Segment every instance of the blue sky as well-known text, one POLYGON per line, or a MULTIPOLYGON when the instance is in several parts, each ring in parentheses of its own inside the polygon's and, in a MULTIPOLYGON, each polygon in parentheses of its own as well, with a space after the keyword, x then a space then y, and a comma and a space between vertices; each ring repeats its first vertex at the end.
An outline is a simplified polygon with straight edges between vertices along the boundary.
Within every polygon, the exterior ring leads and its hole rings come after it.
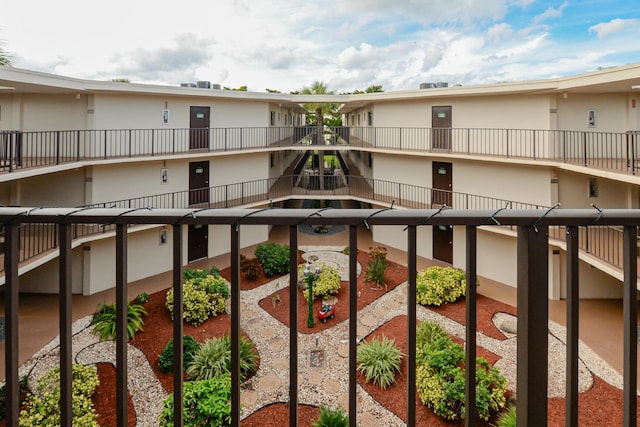
POLYGON ((0 37, 17 67, 74 77, 101 80, 127 78, 134 82, 171 85, 206 80, 232 88, 247 85, 249 90, 261 92, 268 88, 288 92, 321 80, 338 93, 381 84, 386 91, 417 89, 421 82, 445 82, 464 85, 540 79, 578 74, 602 68, 640 62, 640 2, 636 0, 372 0, 326 0, 319 2, 292 0, 189 0, 181 2, 162 0, 112 1, 100 4, 77 0, 4 0, 0 17, 0 37))

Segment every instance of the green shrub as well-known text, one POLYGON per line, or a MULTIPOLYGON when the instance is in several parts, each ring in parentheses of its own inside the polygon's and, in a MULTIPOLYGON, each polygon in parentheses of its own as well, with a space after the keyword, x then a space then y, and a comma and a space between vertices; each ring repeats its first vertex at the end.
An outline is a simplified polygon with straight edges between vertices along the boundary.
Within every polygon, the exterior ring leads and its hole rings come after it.
POLYGON ((312 427, 347 427, 349 423, 348 415, 340 408, 332 409, 321 407, 319 417, 312 422, 312 427))
POLYGON ((453 344, 448 338, 447 332, 436 322, 422 321, 418 327, 416 333, 416 361, 417 365, 426 363, 429 353, 433 352, 432 347, 431 346, 442 338, 446 339, 453 344))
MULTIPOLYGON (((183 391, 184 393, 183 403, 184 409, 184 414, 183 418, 185 427, 214 426, 227 426, 231 425, 231 377, 227 374, 222 376, 216 377, 206 380, 190 382, 185 382, 183 391)), ((163 401, 163 408, 159 418, 159 425, 163 427, 173 426, 174 408, 172 393, 163 401)))
MULTIPOLYGON (((209 318, 221 313, 226 309, 226 299, 229 297, 230 293, 226 280, 219 275, 210 275, 200 278, 192 278, 187 280, 183 285, 183 317, 186 322, 196 326, 200 325, 209 318)), ((173 319, 173 304, 174 298, 173 287, 167 291, 166 300, 166 306, 170 312, 173 319)))
POLYGON ((138 294, 134 300, 135 302, 139 304, 143 304, 149 301, 149 294, 145 292, 138 294))
MULTIPOLYGON (((116 305, 112 304, 108 305, 104 304, 100 304, 98 310, 93 315, 91 323, 94 326, 93 331, 98 335, 101 340, 115 339, 116 335, 116 305)), ((127 324, 127 331, 128 339, 134 339, 136 331, 143 330, 143 316, 148 314, 142 305, 131 301, 128 303, 127 324)))
POLYGON ((466 293, 466 276, 462 270, 449 267, 432 266, 417 273, 416 285, 417 293, 417 302, 422 305, 432 305, 439 306, 448 302, 454 302, 466 293))
MULTIPOLYGON (((341 279, 338 271, 336 268, 322 264, 320 273, 317 279, 314 283, 313 295, 326 299, 331 295, 335 295, 339 292, 341 284, 341 279)), ((299 277, 304 279, 304 263, 298 266, 299 272, 299 277)), ((308 291, 306 288, 303 292, 305 300, 308 300, 308 291)))
MULTIPOLYGON (((60 402, 60 368, 54 368, 38 380, 35 393, 27 395, 24 408, 20 413, 19 422, 19 427, 33 427, 45 425, 54 426, 61 424, 60 402)), ((96 367, 77 364, 73 364, 72 369, 73 380, 72 385, 72 400, 73 426, 99 426, 96 421, 97 415, 94 410, 91 397, 99 383, 96 367)))
POLYGON ((501 414, 498 418, 497 423, 497 427, 516 427, 516 422, 517 418, 516 413, 516 405, 510 405, 507 411, 501 414))
POLYGON ((358 371, 362 373, 365 377, 366 382, 370 382, 384 389, 388 386, 395 383, 395 374, 400 372, 401 366, 402 353, 395 345, 395 340, 389 339, 383 335, 381 341, 375 338, 368 342, 362 342, 358 348, 357 355, 358 371))
POLYGON ((254 253, 259 260, 262 266, 264 272, 267 277, 272 277, 277 275, 289 273, 290 259, 289 260, 290 250, 289 245, 283 245, 273 242, 266 242, 268 243, 259 244, 254 253))
MULTIPOLYGON (((170 339, 159 356, 158 365, 159 370, 166 373, 173 372, 173 354, 174 350, 173 339, 170 339)), ((193 359, 194 354, 199 350, 200 345, 192 336, 184 335, 183 340, 183 368, 186 369, 193 359)))
MULTIPOLYGON (((423 340, 428 343, 417 349, 416 389, 421 401, 430 408, 439 416, 449 420, 465 418, 465 376, 463 368, 465 354, 462 346, 454 342, 447 336, 441 336, 437 327, 425 327, 423 337, 431 337, 423 340)), ((505 395, 507 387, 506 379, 500 375, 499 370, 490 366, 484 358, 478 357, 476 361, 476 415, 482 419, 488 420, 493 412, 499 411, 506 404, 505 395)))
POLYGON ((211 275, 216 276, 220 275, 219 269, 215 266, 210 269, 183 269, 183 280, 185 281, 193 279, 197 280, 198 279, 202 279, 207 277, 211 275))
MULTIPOLYGON (((222 338, 217 338, 205 341, 195 353, 191 362, 187 368, 187 377, 191 380, 204 380, 229 373, 231 369, 231 339, 229 335, 222 338)), ((241 336, 240 343, 240 362, 241 380, 243 381, 257 370, 257 353, 252 342, 241 336)))

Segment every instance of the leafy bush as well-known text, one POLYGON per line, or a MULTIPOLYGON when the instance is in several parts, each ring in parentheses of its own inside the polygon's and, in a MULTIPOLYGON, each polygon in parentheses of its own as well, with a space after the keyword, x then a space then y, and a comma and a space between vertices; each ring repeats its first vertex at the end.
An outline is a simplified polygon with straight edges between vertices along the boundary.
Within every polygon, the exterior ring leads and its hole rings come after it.
MULTIPOLYGON (((204 380, 229 373, 231 369, 231 339, 229 335, 224 337, 208 340, 202 345, 194 355, 192 361, 187 368, 187 377, 191 380, 204 380)), ((250 375, 256 372, 257 368, 257 353, 252 342, 241 336, 240 343, 240 364, 241 378, 243 381, 250 375)))
MULTIPOLYGON (((55 426, 61 424, 60 402, 60 368, 54 368, 38 380, 35 393, 27 395, 24 409, 20 412, 19 427, 33 427, 45 425, 55 426)), ((73 364, 72 369, 73 380, 72 385, 72 400, 73 426, 99 426, 96 421, 97 415, 94 410, 91 397, 99 383, 96 367, 77 364, 73 364)))
POLYGON ((437 341, 442 338, 446 339, 450 342, 446 331, 436 322, 424 321, 418 327, 416 333, 416 363, 419 365, 426 363, 429 354, 434 352, 431 346, 437 341))
POLYGON ((498 418, 497 423, 497 427, 516 427, 516 422, 517 418, 516 413, 516 405, 510 405, 507 411, 501 414, 498 418))
POLYGON ((365 375, 365 380, 379 386, 383 389, 390 385, 395 383, 395 374, 400 372, 402 353, 395 345, 395 340, 389 339, 383 335, 381 341, 375 338, 368 342, 362 342, 358 348, 357 355, 358 371, 365 375))
MULTIPOLYGON (((218 274, 214 275, 208 275, 202 278, 198 277, 189 279, 183 284, 183 317, 186 322, 196 326, 200 325, 209 318, 224 312, 226 305, 226 299, 229 297, 230 293, 226 280, 218 274)), ((173 306, 174 298, 173 287, 167 291, 166 300, 166 306, 170 312, 173 319, 173 306)))
POLYGON ((221 275, 218 268, 214 266, 210 269, 183 269, 183 277, 184 281, 195 279, 203 279, 210 275, 217 276, 221 275))
MULTIPOLYGON (((104 304, 100 304, 98 310, 93 315, 91 323, 94 327, 93 331, 98 335, 101 340, 115 339, 116 335, 116 305, 112 304, 108 305, 104 304)), ((127 316, 127 331, 128 339, 134 339, 136 331, 143 330, 143 316, 147 315, 145 308, 140 304, 131 301, 128 303, 127 316)))
MULTIPOLYGON (((313 294, 325 300, 328 296, 337 294, 340 290, 341 280, 338 270, 336 268, 322 264, 320 273, 317 279, 315 280, 313 294)), ((304 263, 299 266, 299 277, 304 279, 304 263)), ((308 302, 308 289, 303 290, 304 297, 308 302)))
MULTIPOLYGON (((158 365, 159 370, 166 373, 173 372, 173 354, 174 350, 173 339, 170 339, 159 356, 158 365)), ((183 367, 185 371, 193 359, 194 354, 200 349, 200 345, 192 336, 184 335, 183 340, 183 367)))
MULTIPOLYGON (((222 376, 216 377, 206 380, 190 382, 184 382, 184 396, 183 400, 184 412, 184 423, 185 427, 207 426, 227 426, 231 424, 231 377, 227 374, 222 376)), ((163 409, 159 418, 159 425, 163 427, 173 426, 174 409, 172 393, 163 401, 163 409)))
POLYGON ((267 277, 271 277, 289 272, 289 256, 290 249, 288 245, 283 245, 273 242, 266 242, 268 243, 259 244, 254 253, 259 260, 262 266, 264 272, 267 277))
POLYGON ((149 294, 145 292, 138 294, 134 300, 135 302, 139 304, 143 304, 149 301, 149 294))
MULTIPOLYGON (((423 328, 421 336, 417 341, 422 341, 422 347, 417 349, 416 389, 421 401, 433 410, 435 414, 449 420, 465 418, 465 376, 463 368, 465 354, 462 346, 454 342, 447 336, 441 336, 438 327, 431 325, 423 328)), ((480 357, 476 359, 476 415, 485 420, 489 419, 492 411, 499 411, 506 403, 505 394, 507 387, 506 379, 500 375, 499 370, 490 366, 486 359, 480 357)))
POLYGON ((347 427, 349 423, 348 415, 340 408, 332 409, 321 407, 319 417, 312 422, 312 427, 347 427))
POLYGON ((417 302, 422 305, 432 305, 439 306, 448 302, 454 302, 462 296, 464 296, 466 291, 466 276, 462 270, 449 267, 432 266, 417 273, 416 286, 417 284, 417 302))
POLYGON ((377 286, 381 286, 385 285, 385 274, 388 266, 388 262, 386 258, 387 252, 385 247, 377 246, 375 247, 370 247, 369 257, 371 258, 367 262, 367 267, 365 271, 365 282, 375 283, 377 286))

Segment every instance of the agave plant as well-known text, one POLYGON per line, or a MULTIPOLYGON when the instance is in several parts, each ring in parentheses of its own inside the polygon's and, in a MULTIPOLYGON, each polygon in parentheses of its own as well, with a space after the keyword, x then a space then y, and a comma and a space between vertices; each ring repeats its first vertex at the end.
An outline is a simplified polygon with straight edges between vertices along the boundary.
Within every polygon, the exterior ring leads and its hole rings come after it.
POLYGON ((400 372, 402 355, 401 351, 395 346, 395 340, 389 339, 383 335, 381 341, 375 338, 368 342, 361 343, 358 349, 357 355, 358 371, 365 375, 365 380, 379 386, 384 389, 390 385, 395 383, 395 374, 400 372))

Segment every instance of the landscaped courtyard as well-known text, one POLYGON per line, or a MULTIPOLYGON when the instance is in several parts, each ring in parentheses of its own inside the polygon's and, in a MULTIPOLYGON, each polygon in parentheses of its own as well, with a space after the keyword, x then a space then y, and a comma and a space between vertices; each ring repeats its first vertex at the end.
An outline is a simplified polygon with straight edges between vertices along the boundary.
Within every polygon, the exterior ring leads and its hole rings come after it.
MULTIPOLYGON (((321 307, 321 298, 315 298, 313 307, 314 327, 307 325, 309 309, 301 285, 298 297, 299 352, 298 356, 300 417, 301 425, 309 425, 320 413, 320 408, 348 408, 348 330, 349 284, 348 257, 343 246, 301 246, 298 263, 327 270, 334 269, 340 277, 339 289, 325 300, 335 307, 335 316, 324 323, 318 320, 316 314, 321 307)), ((247 279, 245 271, 241 278, 241 326, 244 336, 253 344, 257 357, 257 369, 248 375, 241 393, 243 425, 256 426, 281 425, 288 419, 289 351, 289 274, 267 277, 261 270, 254 279, 247 279)), ((173 388, 173 374, 159 370, 160 355, 172 336, 172 320, 166 305, 166 290, 150 294, 141 304, 145 309, 143 330, 136 332, 128 348, 128 384, 130 395, 130 425, 157 425, 165 400, 173 388)), ((362 344, 384 339, 392 340, 401 354, 406 354, 407 333, 406 302, 407 298, 406 267, 389 261, 384 271, 384 283, 371 282, 372 251, 359 251, 358 256, 358 306, 357 335, 362 344)), ((506 381, 505 401, 512 397, 516 388, 516 347, 515 308, 486 297, 478 296, 478 354, 499 370, 506 381)), ((619 425, 622 419, 622 377, 586 347, 582 345, 580 359, 580 425, 619 425)), ((101 339, 93 332, 92 315, 75 322, 73 347, 75 363, 98 366, 100 384, 92 397, 100 426, 115 425, 112 411, 115 404, 114 341, 101 339)), ((365 380, 365 376, 359 373, 358 404, 358 422, 364 426, 400 426, 406 424, 406 362, 403 356, 394 382, 384 389, 365 380)), ((560 325, 549 323, 549 425, 564 425, 565 356, 564 330, 560 325)), ((417 306, 419 324, 435 322, 444 329, 453 342, 462 344, 465 334, 465 307, 463 299, 436 307, 417 306)), ((198 343, 228 335, 230 330, 229 305, 223 312, 196 325, 184 323, 184 335, 193 337, 198 343)), ((20 374, 29 375, 31 387, 58 363, 59 350, 57 338, 31 358, 22 368, 20 374)), ((459 425, 462 421, 448 421, 438 416, 418 399, 417 425, 459 425)), ((497 417, 495 411, 488 422, 481 421, 480 425, 496 424, 497 417)), ((229 269, 221 269, 220 274, 229 279, 229 269)))

